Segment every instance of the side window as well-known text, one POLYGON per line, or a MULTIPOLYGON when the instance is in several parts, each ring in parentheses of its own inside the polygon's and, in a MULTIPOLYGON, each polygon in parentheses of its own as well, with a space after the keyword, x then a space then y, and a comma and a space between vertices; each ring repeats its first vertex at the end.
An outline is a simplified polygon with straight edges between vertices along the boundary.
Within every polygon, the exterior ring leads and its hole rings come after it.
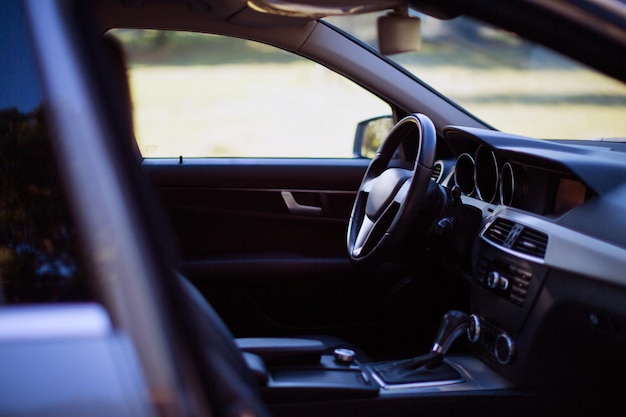
POLYGON ((0 5, 0 78, 0 304, 5 304, 89 300, 85 276, 79 262, 79 252, 73 226, 63 193, 47 128, 44 103, 26 26, 21 1, 2 1, 0 5))
POLYGON ((316 63, 274 47, 241 39, 202 34, 140 30, 116 30, 112 32, 124 43, 129 65, 129 75, 134 106, 135 133, 143 157, 352 157, 356 127, 360 121, 391 113, 389 105, 377 97, 341 76, 316 63))

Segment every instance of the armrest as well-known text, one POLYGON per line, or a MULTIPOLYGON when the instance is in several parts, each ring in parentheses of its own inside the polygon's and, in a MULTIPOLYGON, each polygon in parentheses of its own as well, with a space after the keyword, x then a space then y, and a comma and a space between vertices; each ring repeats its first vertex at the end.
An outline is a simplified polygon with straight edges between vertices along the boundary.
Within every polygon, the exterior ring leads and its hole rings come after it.
POLYGON ((252 353, 259 356, 267 363, 277 360, 283 360, 288 359, 300 362, 318 361, 323 353, 327 351, 328 347, 321 341, 312 339, 296 338, 239 338, 234 340, 242 352, 252 353))

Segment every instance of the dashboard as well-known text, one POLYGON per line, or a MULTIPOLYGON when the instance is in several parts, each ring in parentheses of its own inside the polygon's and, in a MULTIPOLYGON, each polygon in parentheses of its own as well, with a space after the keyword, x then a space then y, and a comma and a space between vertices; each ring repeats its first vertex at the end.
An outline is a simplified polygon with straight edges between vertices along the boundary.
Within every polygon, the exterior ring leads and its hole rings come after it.
MULTIPOLYGON (((447 134, 448 140, 458 143, 464 138, 461 152, 456 159, 452 183, 460 188, 463 195, 475 198, 486 203, 503 205, 516 208, 540 215, 559 216, 581 205, 595 196, 595 192, 578 178, 571 168, 561 164, 561 160, 547 160, 538 155, 531 155, 527 149, 524 154, 517 150, 499 149, 460 129, 448 129, 447 134)), ((514 142, 522 140, 518 137, 513 137, 514 142)))
POLYGON ((541 141, 494 131, 448 126, 444 130, 445 142, 457 157, 443 184, 460 190, 463 205, 482 212, 483 221, 471 254, 471 318, 469 336, 473 351, 488 364, 520 385, 548 387, 603 387, 609 383, 606 377, 607 370, 626 368, 619 353, 626 349, 626 285, 626 219, 623 215, 626 209, 626 147, 619 143, 541 141))

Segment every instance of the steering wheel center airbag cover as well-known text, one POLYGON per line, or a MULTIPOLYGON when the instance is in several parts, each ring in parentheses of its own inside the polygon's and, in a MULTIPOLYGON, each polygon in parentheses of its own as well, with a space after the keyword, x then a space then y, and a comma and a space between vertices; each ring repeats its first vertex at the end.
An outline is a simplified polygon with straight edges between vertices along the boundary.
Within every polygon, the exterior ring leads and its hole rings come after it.
POLYGON ((403 169, 395 168, 397 169, 389 169, 385 171, 379 176, 373 182, 366 205, 366 214, 372 219, 378 219, 382 213, 395 197, 402 186, 407 180, 411 178, 411 172, 403 169))

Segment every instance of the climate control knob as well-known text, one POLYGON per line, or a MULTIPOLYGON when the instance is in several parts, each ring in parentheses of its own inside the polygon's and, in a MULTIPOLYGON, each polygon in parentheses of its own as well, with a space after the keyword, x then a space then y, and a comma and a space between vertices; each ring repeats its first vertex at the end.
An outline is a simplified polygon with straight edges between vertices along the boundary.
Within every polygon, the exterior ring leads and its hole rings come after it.
POLYGON ((505 365, 510 363, 515 353, 515 345, 512 339, 505 333, 500 333, 495 340, 494 353, 499 363, 505 365))
POLYGON ((479 342, 482 331, 481 320, 479 316, 472 314, 470 316, 470 320, 467 331, 467 335, 470 342, 474 343, 479 342))

